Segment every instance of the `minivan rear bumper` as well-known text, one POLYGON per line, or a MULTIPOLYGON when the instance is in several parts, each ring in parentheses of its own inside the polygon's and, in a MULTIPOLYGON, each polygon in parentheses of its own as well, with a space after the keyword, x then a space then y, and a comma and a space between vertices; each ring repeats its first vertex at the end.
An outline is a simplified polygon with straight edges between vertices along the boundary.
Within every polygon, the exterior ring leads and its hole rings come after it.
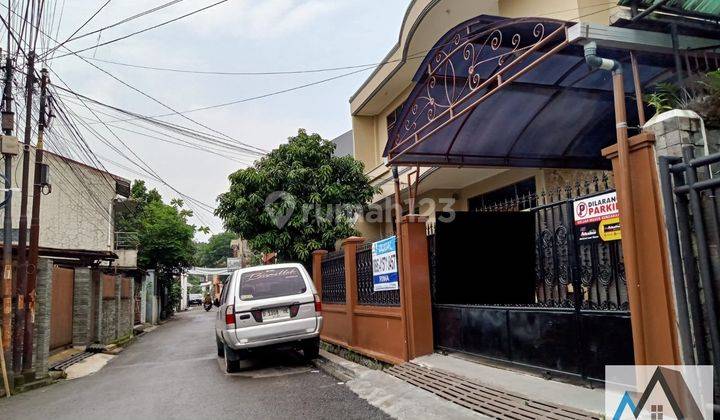
MULTIPOLYGON (((323 320, 322 316, 317 316, 315 328, 311 331, 307 331, 299 333, 295 332, 287 335, 280 335, 271 338, 257 339, 251 338, 252 334, 249 334, 248 328, 244 328, 232 330, 227 330, 223 331, 224 341, 229 347, 235 350, 252 349, 250 348, 269 346, 300 341, 312 338, 315 338, 319 336, 323 320)), ((263 327, 261 324, 256 327, 248 327, 253 328, 263 327)))

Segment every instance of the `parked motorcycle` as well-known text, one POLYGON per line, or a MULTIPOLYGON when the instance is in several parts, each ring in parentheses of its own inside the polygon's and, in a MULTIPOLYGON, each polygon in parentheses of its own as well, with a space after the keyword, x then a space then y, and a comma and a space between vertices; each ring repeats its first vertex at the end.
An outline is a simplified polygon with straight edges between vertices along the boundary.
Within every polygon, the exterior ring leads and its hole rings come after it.
POLYGON ((209 294, 204 295, 203 306, 205 310, 205 311, 209 311, 213 306, 213 303, 211 298, 209 294))

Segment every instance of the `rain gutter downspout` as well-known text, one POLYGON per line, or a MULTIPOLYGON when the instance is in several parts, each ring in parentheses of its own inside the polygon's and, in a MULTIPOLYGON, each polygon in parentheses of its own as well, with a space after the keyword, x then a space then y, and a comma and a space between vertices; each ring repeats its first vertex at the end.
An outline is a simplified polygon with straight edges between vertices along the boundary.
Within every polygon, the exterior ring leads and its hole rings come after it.
POLYGON ((623 251, 625 260, 633 341, 635 364, 640 365, 646 365, 645 337, 642 307, 642 298, 639 286, 637 257, 638 253, 635 231, 635 222, 631 179, 630 154, 628 138, 624 85, 622 66, 618 61, 597 56, 597 44, 592 41, 584 45, 585 60, 591 68, 609 71, 612 73, 618 154, 618 181, 619 190, 623 193, 622 198, 618 197, 618 202, 621 214, 623 251))

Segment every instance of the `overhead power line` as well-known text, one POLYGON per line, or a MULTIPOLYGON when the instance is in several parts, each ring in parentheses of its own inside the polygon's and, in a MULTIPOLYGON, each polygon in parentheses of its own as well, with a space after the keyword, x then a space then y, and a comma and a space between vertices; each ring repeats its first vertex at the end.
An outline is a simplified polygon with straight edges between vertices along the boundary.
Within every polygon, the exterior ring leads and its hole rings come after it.
POLYGON ((75 37, 75 36, 82 26, 63 42, 59 43, 46 53, 49 54, 64 46, 66 43, 92 35, 112 28, 163 9, 183 1, 184 0, 173 0, 168 2, 147 10, 141 12, 114 23, 75 37))
POLYGON ((222 0, 172 19, 160 23, 126 35, 89 47, 64 54, 56 57, 59 58, 98 48, 112 43, 117 42, 142 33, 161 27, 180 20, 194 15, 219 5, 227 2, 229 0, 222 0))
POLYGON ((75 35, 81 30, 105 8, 112 0, 106 0, 106 2, 95 12, 79 27, 64 41, 50 51, 46 52, 46 55, 52 53, 58 48, 62 46, 66 43, 72 40, 75 35))
MULTIPOLYGON (((210 127, 185 115, 147 93, 123 80, 104 69, 87 60, 78 54, 68 49, 67 47, 63 47, 72 54, 79 58, 92 67, 112 78, 126 87, 142 95, 174 113, 173 115, 178 115, 183 118, 212 132, 222 136, 249 149, 254 149, 258 153, 264 154, 268 151, 259 147, 243 142, 210 127)), ((0 14, 0 19, 11 32, 10 26, 0 14)), ((45 36, 57 42, 44 32, 38 27, 37 30, 45 36)), ((51 68, 50 71, 57 75, 51 68)), ((25 55, 24 50, 22 55, 25 55)), ((71 91, 74 95, 76 93, 71 91)))
MULTIPOLYGON (((264 154, 237 144, 229 142, 222 138, 215 137, 210 134, 190 129, 184 126, 152 118, 102 102, 66 88, 55 85, 54 88, 69 93, 71 98, 81 98, 86 101, 93 103, 123 115, 131 117, 119 120, 117 116, 107 115, 117 119, 111 121, 106 121, 105 124, 117 122, 124 122, 136 120, 140 120, 146 123, 186 136, 220 147, 251 156, 256 157, 264 155, 264 154)), ((84 102, 82 106, 88 106, 84 102)))
MULTIPOLYGON (((181 115, 206 110, 220 108, 253 101, 286 93, 321 84, 338 79, 346 77, 372 69, 374 67, 366 67, 361 69, 335 76, 281 90, 266 93, 259 95, 230 101, 218 104, 210 105, 192 109, 148 116, 137 116, 132 118, 109 121, 109 123, 122 122, 129 121, 140 118, 145 119, 151 119, 176 115, 181 115)), ((74 95, 80 95, 89 100, 99 103, 101 103, 76 92, 68 91, 74 95)))
POLYGON ((280 75, 290 75, 329 72, 344 70, 349 70, 370 67, 374 67, 383 64, 400 61, 399 59, 389 60, 376 63, 370 63, 337 67, 292 70, 276 71, 213 71, 175 68, 150 66, 120 62, 116 61, 83 56, 86 59, 99 62, 133 68, 189 74, 206 75, 235 76, 257 76, 280 75))

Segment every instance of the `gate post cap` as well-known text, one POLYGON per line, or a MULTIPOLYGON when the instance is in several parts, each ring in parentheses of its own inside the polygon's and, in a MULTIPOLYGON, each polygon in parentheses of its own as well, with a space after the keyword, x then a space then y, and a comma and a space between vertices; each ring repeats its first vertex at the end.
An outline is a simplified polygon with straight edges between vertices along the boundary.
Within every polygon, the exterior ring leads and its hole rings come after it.
POLYGON ((319 249, 321 250, 316 250, 312 252, 312 255, 324 255, 328 253, 328 251, 327 250, 319 249))
MULTIPOLYGON (((652 133, 646 131, 630 137, 628 139, 629 146, 631 151, 633 151, 643 147, 648 147, 652 146, 655 142, 655 135, 652 133)), ((617 142, 601 150, 601 154, 608 159, 614 159, 618 154, 618 147, 617 142)))
POLYGON ((348 244, 359 244, 365 242, 366 238, 357 236, 352 236, 347 238, 342 241, 342 245, 344 246, 348 244))

